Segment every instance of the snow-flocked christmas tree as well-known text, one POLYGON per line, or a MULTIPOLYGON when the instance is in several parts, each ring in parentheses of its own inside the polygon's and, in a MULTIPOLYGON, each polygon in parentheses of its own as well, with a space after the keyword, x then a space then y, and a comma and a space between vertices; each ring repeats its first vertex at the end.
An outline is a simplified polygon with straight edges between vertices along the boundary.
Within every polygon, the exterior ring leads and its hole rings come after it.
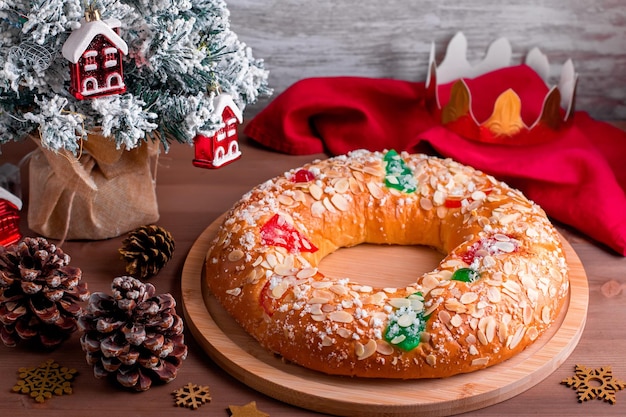
POLYGON ((241 110, 261 96, 270 94, 263 62, 253 57, 251 51, 230 28, 229 11, 224 0, 100 0, 87 3, 81 0, 0 0, 0 144, 21 139, 34 132, 41 141, 41 146, 54 151, 64 149, 77 154, 81 139, 88 139, 88 134, 98 130, 118 148, 133 149, 145 141, 158 138, 167 149, 172 140, 183 143, 192 143, 195 134, 214 131, 222 120, 213 107, 213 98, 220 93, 228 93, 241 110), (77 99, 70 91, 70 63, 63 48, 71 34, 85 24, 85 17, 94 12, 105 22, 117 22, 120 37, 127 47, 127 54, 122 54, 124 92, 95 98, 77 99))

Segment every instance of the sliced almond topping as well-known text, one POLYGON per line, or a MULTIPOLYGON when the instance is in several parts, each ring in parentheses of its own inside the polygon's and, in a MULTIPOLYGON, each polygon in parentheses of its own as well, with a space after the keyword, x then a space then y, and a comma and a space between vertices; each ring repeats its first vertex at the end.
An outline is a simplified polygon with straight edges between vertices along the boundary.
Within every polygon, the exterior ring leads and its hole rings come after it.
POLYGON ((311 212, 313 217, 322 217, 326 209, 321 201, 315 201, 311 206, 311 212))
POLYGON ((458 327, 462 325, 462 319, 460 315, 455 315, 451 317, 450 324, 455 327, 458 327))
POLYGON ((299 189, 294 191, 293 198, 296 201, 300 202, 304 202, 306 201, 306 197, 305 193, 301 190, 300 191, 299 189))
POLYGON ((389 298, 388 303, 392 306, 396 308, 408 307, 411 305, 411 301, 407 298, 389 298))
POLYGON ((272 269, 278 264, 278 260, 276 256, 272 253, 267 253, 266 256, 266 260, 269 265, 272 269))
POLYGON ((321 199, 323 195, 323 191, 321 187, 314 183, 309 185, 309 191, 310 193, 314 199, 319 200, 321 199))
POLYGON ((240 287, 235 287, 237 288, 234 288, 226 290, 226 293, 233 296, 237 296, 241 294, 242 290, 240 287))
POLYGON ((422 281, 422 285, 425 289, 430 290, 437 287, 439 283, 439 280, 434 276, 430 274, 426 275, 425 275, 422 281))
POLYGON ((406 339, 406 336, 401 334, 393 338, 390 342, 390 343, 395 345, 400 343, 406 339))
POLYGON ((432 354, 430 354, 426 356, 426 363, 430 365, 431 366, 435 366, 437 361, 436 360, 436 356, 432 354))
POLYGON ((474 302, 478 299, 478 294, 474 292, 466 292, 468 293, 463 293, 463 294, 460 299, 461 304, 470 304, 474 302))
POLYGON ((253 269, 252 270, 251 269, 246 277, 246 282, 251 284, 257 282, 256 275, 256 271, 257 270, 253 269))
POLYGON ((436 203, 434 204, 439 206, 443 205, 446 199, 446 196, 442 191, 438 190, 436 192, 435 190, 433 197, 433 202, 436 203))
POLYGON ((532 326, 533 327, 529 327, 526 333, 531 341, 532 341, 536 340, 539 335, 539 333, 536 327, 532 326))
POLYGON ((513 336, 509 341, 508 346, 510 349, 514 349, 521 341, 524 335, 525 328, 523 325, 519 325, 517 329, 515 334, 513 336))
POLYGON ((353 316, 347 312, 343 310, 339 310, 341 311, 334 311, 329 314, 329 318, 331 321, 345 323, 349 323, 353 321, 353 316))
POLYGON ((328 197, 324 197, 324 198, 322 201, 324 206, 328 211, 332 213, 336 213, 338 211, 334 208, 336 207, 333 205, 328 197))
POLYGON ((479 191, 475 191, 471 194, 471 198, 474 200, 481 201, 485 199, 486 198, 486 194, 482 191, 478 190, 479 191))
MULTIPOLYGON (((313 288, 320 289, 328 288, 332 286, 334 282, 330 281, 314 281, 311 283, 311 287, 313 288)), ((311 269, 316 269, 314 268, 308 268, 311 269)), ((307 277, 302 277, 305 278, 307 277)))
POLYGON ((334 299, 334 294, 330 291, 323 289, 316 289, 312 292, 312 296, 315 298, 327 300, 324 302, 327 302, 334 299))
POLYGON ((376 343, 376 351, 381 354, 384 355, 390 355, 394 352, 394 348, 388 343, 384 340, 377 340, 376 343))
POLYGON ((458 313, 463 313, 467 312, 467 307, 458 300, 454 298, 450 298, 450 299, 445 300, 445 304, 444 304, 447 310, 458 313))
POLYGON ((364 182, 364 176, 362 173, 362 172, 354 170, 352 173, 353 177, 357 180, 356 181, 363 183, 361 182, 364 182))
POLYGON ((527 305, 526 305, 523 310, 523 320, 524 324, 528 325, 532 320, 533 316, 533 310, 531 306, 527 305))
POLYGON ((322 340, 322 346, 331 346, 333 344, 333 340, 329 336, 325 335, 322 340))
POLYGON ((274 272, 279 275, 283 276, 287 276, 292 275, 293 271, 292 267, 288 265, 284 264, 279 264, 274 267, 274 272))
POLYGON ((498 337, 500 342, 503 343, 507 340, 508 334, 508 330, 506 326, 502 325, 501 324, 498 328, 498 337))
POLYGON ((542 308, 542 320, 545 324, 549 324, 551 321, 551 310, 550 306, 547 305, 542 308))
POLYGON ((490 286, 487 290, 487 296, 489 300, 493 303, 499 303, 501 300, 501 294, 498 288, 496 287, 490 286))
POLYGON ((519 293, 521 292, 521 288, 519 284, 517 282, 509 280, 508 280, 503 283, 503 286, 511 292, 515 294, 519 293))
MULTIPOLYGON (((303 279, 308 278, 314 276, 317 272, 317 268, 309 267, 301 269, 297 272, 296 277, 300 279, 303 279)), ((320 283, 320 281, 316 281, 313 285, 315 285, 315 283, 320 283)), ((329 281, 327 282, 331 285, 333 284, 329 281)), ((317 287, 315 288, 319 288, 321 287, 317 287)))
POLYGON ((349 190, 350 186, 349 182, 348 180, 344 178, 340 178, 334 185, 334 189, 336 193, 340 194, 344 194, 345 193, 349 190))
POLYGON ((244 253, 242 250, 236 249, 234 250, 228 254, 228 260, 232 262, 236 262, 240 260, 244 257, 244 253))
POLYGON ((371 166, 366 166, 363 168, 363 172, 375 176, 379 176, 380 174, 381 173, 379 168, 371 166))
POLYGON ((420 200, 420 207, 424 210, 428 211, 432 209, 433 208, 433 204, 431 200, 427 198, 423 197, 420 200))
POLYGON ((377 344, 375 340, 371 339, 364 345, 356 341, 356 352, 358 360, 363 360, 372 355, 376 352, 377 344))
POLYGON ((490 344, 493 340, 495 336, 496 332, 496 321, 494 317, 492 316, 488 316, 487 319, 487 324, 485 328, 485 335, 487 339, 487 340, 490 344))
POLYGON ((332 292, 338 295, 345 295, 348 293, 348 289, 344 285, 336 284, 329 288, 332 292))
POLYGON ((325 316, 324 314, 321 314, 317 315, 311 315, 311 319, 315 321, 320 322, 325 320, 325 316))
POLYGON ((494 243, 494 246, 501 251, 506 253, 510 253, 514 251, 515 249, 515 244, 509 241, 498 241, 494 243))
POLYGON ((363 302, 367 304, 380 305, 387 299, 387 295, 383 292, 378 292, 376 293, 371 295, 363 300, 363 302))
POLYGON ((410 298, 411 304, 411 309, 417 312, 421 312, 423 310, 424 306, 424 304, 422 300, 418 298, 410 298))
POLYGON ((273 288, 271 293, 272 297, 277 298, 277 299, 282 297, 289 287, 290 285, 289 281, 283 279, 280 283, 273 288))
POLYGON ((499 219, 500 224, 506 225, 515 221, 521 216, 521 212, 514 212, 509 214, 508 214, 501 217, 499 219))
POLYGON ((442 310, 438 313, 438 317, 441 322, 446 325, 450 323, 451 316, 450 315, 447 311, 443 310, 442 310))
POLYGON ((384 193, 382 189, 375 183, 371 181, 367 183, 367 187, 370 193, 374 198, 378 199, 382 199, 384 195, 384 193))
POLYGON ((278 196, 277 199, 279 203, 286 206, 290 206, 294 204, 294 200, 292 197, 282 194, 278 196))
POLYGON ((312 304, 310 307, 310 313, 313 315, 322 315, 323 313, 322 309, 321 308, 321 304, 312 304))
POLYGON ((338 328, 336 332, 340 337, 345 338, 351 338, 352 336, 352 332, 349 330, 345 328, 338 328))
POLYGON ((407 327, 411 325, 415 321, 417 316, 415 312, 411 312, 400 316, 397 320, 397 324, 401 327, 407 327))
POLYGON ((341 211, 345 211, 349 210, 350 207, 348 202, 343 195, 339 194, 336 194, 331 197, 331 201, 334 206, 341 211))
POLYGON ((324 304, 322 307, 322 311, 325 313, 330 313, 331 311, 335 311, 335 306, 331 304, 324 304))
POLYGON ((358 182, 356 179, 352 178, 350 178, 349 181, 349 185, 350 191, 354 194, 358 194, 362 192, 362 183, 358 182))
POLYGON ((486 365, 489 361, 489 359, 488 357, 484 357, 482 358, 478 358, 473 360, 471 364, 473 366, 482 366, 486 365))
POLYGON ((485 332, 481 329, 478 329, 477 333, 477 337, 480 343, 487 346, 488 342, 485 332))

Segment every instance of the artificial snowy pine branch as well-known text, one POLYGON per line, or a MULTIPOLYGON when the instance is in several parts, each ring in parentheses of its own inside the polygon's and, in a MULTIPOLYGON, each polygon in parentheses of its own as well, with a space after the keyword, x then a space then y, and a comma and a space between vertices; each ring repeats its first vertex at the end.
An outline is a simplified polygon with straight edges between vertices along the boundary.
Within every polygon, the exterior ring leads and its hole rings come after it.
POLYGON ((79 148, 79 139, 83 138, 86 132, 83 129, 82 125, 83 121, 80 115, 63 110, 69 101, 66 98, 54 95, 51 99, 43 96, 41 99, 35 98, 35 102, 39 108, 39 112, 29 112, 24 114, 25 119, 38 125, 38 130, 42 146, 51 150, 56 151, 64 149, 76 154, 79 148))
POLYGON ((267 85, 268 72, 263 68, 263 61, 254 58, 250 49, 230 30, 229 13, 225 0, 0 0, 0 135, 0 143, 11 141, 38 130, 45 145, 53 149, 65 149, 76 152, 77 138, 100 129, 118 146, 136 147, 156 130, 166 147, 171 140, 191 144, 196 133, 216 129, 219 118, 212 114, 211 100, 216 88, 232 96, 239 109, 243 111, 246 105, 255 102, 259 96, 272 94, 267 85), (78 100, 68 92, 70 78, 69 63, 60 52, 70 34, 81 24, 87 4, 94 4, 101 12, 102 20, 115 19, 121 21, 120 36, 128 46, 128 55, 123 56, 125 95, 119 98, 78 100))
POLYGON ((146 112, 142 107, 145 103, 129 94, 121 96, 110 96, 92 100, 92 108, 97 112, 101 114, 101 121, 102 134, 107 137, 114 136, 117 150, 123 147, 127 149, 132 149, 139 145, 146 132, 151 132, 159 126, 149 121, 156 119, 158 115, 152 112, 146 112))

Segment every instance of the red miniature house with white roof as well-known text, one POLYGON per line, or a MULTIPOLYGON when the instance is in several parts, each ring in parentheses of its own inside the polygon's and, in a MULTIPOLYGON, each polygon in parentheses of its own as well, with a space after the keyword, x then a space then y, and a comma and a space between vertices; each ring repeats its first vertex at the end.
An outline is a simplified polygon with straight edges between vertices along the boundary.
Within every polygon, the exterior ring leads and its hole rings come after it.
POLYGON ((238 142, 238 126, 243 120, 241 111, 235 103, 230 95, 226 94, 220 94, 213 99, 214 111, 221 116, 221 124, 217 130, 208 134, 198 133, 194 139, 195 153, 195 157, 193 160, 193 165, 199 167, 212 169, 217 168, 230 163, 240 158, 241 154, 238 142))
POLYGON ((21 238, 21 234, 19 230, 19 212, 22 206, 22 202, 18 197, 2 187, 0 187, 0 246, 7 246, 17 242, 21 238))
POLYGON ((114 19, 102 21, 97 10, 87 11, 85 20, 81 22, 81 26, 72 32, 64 44, 62 50, 62 54, 70 63, 70 93, 78 99, 86 99, 126 92, 126 86, 123 78, 122 55, 128 54, 128 46, 119 35, 120 20, 114 19))

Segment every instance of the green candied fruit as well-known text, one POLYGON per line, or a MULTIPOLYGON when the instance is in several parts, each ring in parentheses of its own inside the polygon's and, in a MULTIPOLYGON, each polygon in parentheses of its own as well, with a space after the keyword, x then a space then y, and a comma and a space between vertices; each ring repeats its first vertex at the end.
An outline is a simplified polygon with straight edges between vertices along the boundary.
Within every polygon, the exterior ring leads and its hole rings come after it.
POLYGON ((475 281, 479 279, 480 275, 478 272, 470 268, 460 268, 454 272, 451 278, 453 280, 466 282, 470 283, 475 281))
POLYGON ((421 340, 421 334, 425 329, 426 322, 428 318, 424 316, 423 304, 423 297, 421 293, 415 293, 405 298, 409 300, 406 306, 402 306, 398 308, 390 315, 389 322, 384 334, 385 340, 392 345, 396 346, 405 351, 409 351, 417 347, 421 340))
POLYGON ((386 176, 385 177, 385 185, 389 188, 393 188, 406 193, 411 193, 416 191, 417 187, 417 182, 412 172, 405 162, 395 150, 389 150, 384 156, 386 176))

